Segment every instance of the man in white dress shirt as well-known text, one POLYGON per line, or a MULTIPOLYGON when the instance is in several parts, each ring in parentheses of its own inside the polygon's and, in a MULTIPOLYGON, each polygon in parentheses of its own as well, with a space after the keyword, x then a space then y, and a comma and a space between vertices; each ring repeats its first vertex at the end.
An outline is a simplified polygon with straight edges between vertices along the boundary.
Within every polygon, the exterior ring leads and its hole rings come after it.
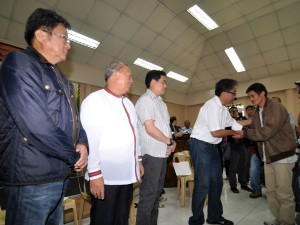
POLYGON ((81 120, 89 141, 89 153, 86 177, 89 181, 92 200, 92 204, 90 216, 91 220, 90 225, 128 225, 128 218, 133 189, 133 183, 137 182, 143 174, 143 167, 141 163, 141 156, 137 126, 137 118, 133 104, 126 96, 133 82, 130 68, 125 64, 121 62, 111 62, 105 70, 104 76, 107 83, 106 87, 91 94, 84 100, 81 109, 81 120))
POLYGON ((204 104, 200 110, 192 132, 189 144, 189 148, 194 167, 195 177, 195 183, 192 202, 192 215, 189 220, 189 225, 201 225, 205 223, 203 209, 206 197, 208 194, 208 211, 206 223, 210 224, 233 225, 232 221, 226 219, 222 216, 223 212, 223 206, 220 198, 221 196, 223 183, 222 172, 222 167, 217 145, 222 141, 222 137, 233 135, 234 138, 240 138, 242 126, 239 124, 246 125, 251 121, 245 120, 237 121, 231 117, 228 110, 225 105, 232 103, 236 95, 236 91, 237 81, 230 79, 223 79, 217 82, 215 90, 215 96, 204 104), (226 130, 225 127, 232 127, 232 130, 226 130))

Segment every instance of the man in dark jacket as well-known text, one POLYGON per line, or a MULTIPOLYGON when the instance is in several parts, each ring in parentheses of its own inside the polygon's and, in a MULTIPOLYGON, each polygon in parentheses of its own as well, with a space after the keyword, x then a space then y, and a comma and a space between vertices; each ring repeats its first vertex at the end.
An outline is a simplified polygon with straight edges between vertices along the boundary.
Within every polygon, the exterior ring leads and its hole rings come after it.
POLYGON ((71 27, 66 20, 53 11, 42 9, 37 9, 31 15, 26 23, 25 38, 29 47, 23 51, 11 52, 3 62, 0 74, 0 183, 4 185, 7 196, 6 225, 26 225, 30 224, 41 225, 63 225, 63 198, 68 182, 68 178, 73 168, 77 171, 81 171, 87 164, 87 137, 81 126, 75 102, 72 84, 67 79, 59 70, 56 64, 65 60, 70 47, 66 29, 71 27))
POLYGON ((253 117, 251 127, 247 130, 244 131, 244 136, 257 142, 258 148, 264 162, 265 182, 267 190, 266 193, 268 203, 271 211, 275 217, 274 221, 264 222, 264 225, 291 225, 295 223, 295 216, 294 211, 295 207, 294 198, 292 187, 292 171, 298 158, 295 154, 296 144, 288 112, 282 104, 267 97, 267 91, 265 86, 260 83, 254 83, 245 90, 252 104, 257 106, 256 111, 253 117))

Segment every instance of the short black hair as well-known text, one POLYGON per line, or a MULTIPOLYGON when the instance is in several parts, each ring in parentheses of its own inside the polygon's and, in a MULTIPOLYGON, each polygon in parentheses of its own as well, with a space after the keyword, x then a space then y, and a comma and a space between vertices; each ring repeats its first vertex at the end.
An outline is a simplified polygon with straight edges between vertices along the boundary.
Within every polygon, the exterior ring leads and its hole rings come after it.
POLYGON ((237 87, 237 81, 232 79, 229 79, 225 78, 227 79, 222 79, 216 83, 215 90, 215 94, 216 96, 220 96, 222 93, 223 92, 229 91, 233 89, 236 85, 237 87))
POLYGON ((232 109, 239 109, 235 106, 231 106, 229 109, 229 111, 232 109))
POLYGON ((174 116, 171 116, 170 118, 170 122, 171 124, 178 119, 174 116))
POLYGON ((162 77, 160 76, 166 76, 166 73, 164 71, 160 70, 153 70, 149 71, 146 75, 145 82, 146 87, 149 88, 150 86, 150 84, 153 79, 157 81, 162 77))
POLYGON ((251 85, 247 88, 246 93, 250 93, 248 92, 253 91, 259 95, 262 93, 260 92, 265 92, 265 97, 267 97, 267 94, 268 92, 266 88, 263 84, 259 83, 255 83, 251 85))
POLYGON ((62 24, 66 29, 70 29, 72 27, 71 26, 66 19, 59 15, 54 11, 46 9, 38 8, 30 15, 26 23, 25 31, 24 33, 24 37, 28 45, 31 46, 33 37, 34 37, 35 31, 41 28, 45 29, 46 31, 51 33, 54 28, 59 24, 62 24))
POLYGON ((255 106, 251 105, 247 105, 245 109, 246 111, 250 108, 255 109, 255 106))

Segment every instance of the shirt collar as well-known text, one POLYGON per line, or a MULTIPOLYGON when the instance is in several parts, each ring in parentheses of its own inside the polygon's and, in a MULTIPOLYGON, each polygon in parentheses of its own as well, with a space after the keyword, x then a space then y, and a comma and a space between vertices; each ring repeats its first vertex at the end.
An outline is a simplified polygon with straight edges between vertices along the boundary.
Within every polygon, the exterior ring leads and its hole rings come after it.
POLYGON ((162 101, 162 98, 160 96, 156 96, 150 89, 147 89, 146 93, 152 97, 153 98, 155 98, 161 101, 162 101))
POLYGON ((223 106, 218 96, 214 96, 214 98, 213 98, 216 104, 221 108, 226 107, 224 106, 223 106))
POLYGON ((37 51, 34 47, 30 46, 28 46, 27 49, 28 50, 33 53, 38 57, 40 62, 44 64, 49 64, 54 65, 52 64, 49 62, 48 62, 46 58, 37 51))
POLYGON ((105 86, 104 90, 108 92, 110 94, 114 96, 114 97, 121 98, 126 97, 123 95, 118 95, 114 93, 109 89, 108 90, 107 86, 105 86))

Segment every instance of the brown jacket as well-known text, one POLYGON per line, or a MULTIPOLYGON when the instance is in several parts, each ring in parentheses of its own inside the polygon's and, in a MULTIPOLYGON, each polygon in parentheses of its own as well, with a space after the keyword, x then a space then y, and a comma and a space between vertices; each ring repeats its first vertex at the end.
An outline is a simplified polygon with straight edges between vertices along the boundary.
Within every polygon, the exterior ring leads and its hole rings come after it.
POLYGON ((265 149, 266 163, 271 163, 291 156, 295 154, 296 144, 294 135, 293 130, 291 126, 288 112, 282 104, 267 97, 263 110, 262 114, 263 120, 263 127, 261 127, 261 123, 259 115, 259 108, 257 107, 251 126, 245 130, 245 137, 246 137, 257 142, 258 147, 261 157, 263 154, 262 146, 265 145, 265 149))

